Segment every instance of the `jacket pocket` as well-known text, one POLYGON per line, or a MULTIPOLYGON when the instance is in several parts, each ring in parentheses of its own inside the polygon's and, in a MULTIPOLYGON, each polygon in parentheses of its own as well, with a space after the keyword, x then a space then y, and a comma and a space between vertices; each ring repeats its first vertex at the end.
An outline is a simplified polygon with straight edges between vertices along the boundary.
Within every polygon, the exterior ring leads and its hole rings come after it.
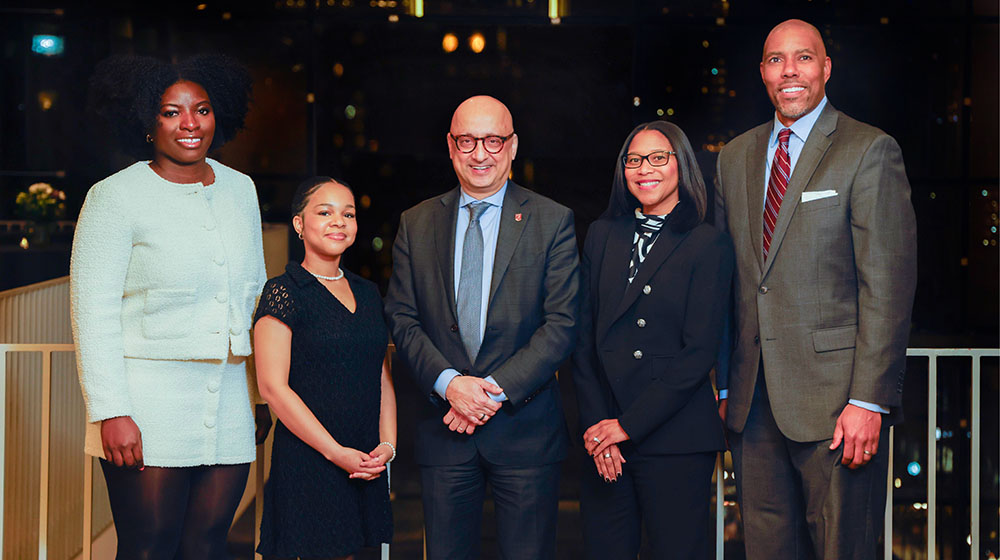
POLYGON ((183 338, 190 333, 193 325, 196 297, 194 289, 160 289, 146 291, 141 324, 143 337, 149 339, 170 339, 183 338))
POLYGON ((807 212, 835 206, 839 206, 839 195, 832 196, 816 199, 805 202, 800 202, 797 206, 796 210, 800 212, 807 212))
POLYGON ((814 349, 816 353, 852 348, 856 347, 857 325, 848 325, 850 326, 838 327, 814 331, 812 334, 814 349))

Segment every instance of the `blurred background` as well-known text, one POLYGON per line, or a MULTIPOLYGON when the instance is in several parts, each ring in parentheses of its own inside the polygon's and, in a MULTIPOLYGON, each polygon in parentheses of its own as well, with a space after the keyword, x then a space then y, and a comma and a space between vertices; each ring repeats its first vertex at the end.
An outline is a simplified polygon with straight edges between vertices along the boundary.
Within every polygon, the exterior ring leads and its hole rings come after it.
MULTIPOLYGON (((997 2, 982 0, 756 0, 301 0, 90 2, 2 0, 0 8, 0 291, 66 275, 73 222, 91 184, 130 164, 86 111, 87 83, 96 63, 110 54, 131 53, 178 60, 200 52, 224 52, 247 64, 255 80, 254 100, 245 131, 212 157, 253 177, 265 222, 288 222, 291 195, 299 180, 317 174, 342 178, 353 186, 360 206, 358 241, 345 258, 349 268, 377 282, 384 291, 391 269, 391 247, 401 210, 457 185, 448 157, 446 135, 454 106, 472 94, 492 94, 510 106, 520 143, 513 179, 574 209, 580 241, 605 206, 620 144, 635 124, 661 118, 679 124, 695 146, 710 189, 716 154, 732 138, 774 116, 757 70, 764 38, 774 24, 795 16, 819 27, 834 65, 826 93, 833 106, 896 137, 902 149, 917 215, 919 276, 910 347, 997 347, 1000 306, 998 283, 998 88, 1000 41, 997 2), (26 230, 16 195, 39 181, 66 192, 64 220, 41 239, 26 230)), ((938 363, 937 546, 940 558, 969 557, 969 360, 956 359, 938 363)), ((896 430, 894 551, 899 558, 925 558, 928 376, 926 360, 912 362, 905 392, 907 423, 896 430)), ((996 552, 1000 497, 997 360, 983 361, 982 550, 996 552)), ((419 486, 403 428, 396 476, 398 555, 420 554, 419 486)), ((559 553, 570 559, 580 547, 574 507, 580 464, 575 456, 565 464, 559 553)), ((575 434, 575 403, 568 374, 562 376, 571 432, 575 434)), ((727 540, 740 542, 735 508, 729 507, 727 540)), ((302 255, 298 240, 288 240, 292 260, 302 255)), ((398 374, 401 393, 408 390, 406 374, 398 374)), ((728 477, 726 497, 736 499, 728 477)))

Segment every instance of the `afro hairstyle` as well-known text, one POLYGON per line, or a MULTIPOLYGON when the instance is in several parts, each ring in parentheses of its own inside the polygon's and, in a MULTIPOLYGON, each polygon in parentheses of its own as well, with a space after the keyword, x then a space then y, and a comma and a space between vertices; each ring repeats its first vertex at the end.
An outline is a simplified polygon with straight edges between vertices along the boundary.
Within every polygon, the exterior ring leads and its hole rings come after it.
POLYGON ((208 94, 216 120, 216 130, 210 150, 215 150, 234 137, 243 127, 251 98, 252 80, 246 68, 234 59, 221 54, 199 54, 176 64, 169 64, 153 57, 129 55, 115 55, 105 59, 98 64, 90 81, 88 100, 89 113, 95 114, 106 122, 118 146, 129 155, 138 159, 151 159, 153 152, 152 145, 146 142, 146 135, 153 130, 163 94, 172 84, 183 80, 199 84, 208 94))

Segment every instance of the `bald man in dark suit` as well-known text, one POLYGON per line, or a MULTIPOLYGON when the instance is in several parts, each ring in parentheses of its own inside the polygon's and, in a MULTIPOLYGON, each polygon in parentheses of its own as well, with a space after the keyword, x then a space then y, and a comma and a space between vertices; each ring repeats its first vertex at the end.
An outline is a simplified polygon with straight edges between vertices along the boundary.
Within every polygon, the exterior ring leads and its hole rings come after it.
POLYGON ((477 96, 464 101, 455 112, 446 141, 460 186, 409 209, 402 216, 393 251, 393 274, 384 306, 398 351, 428 398, 424 416, 417 429, 417 459, 421 469, 427 552, 429 560, 479 559, 480 529, 486 482, 491 486, 496 509, 498 542, 502 558, 513 560, 554 559, 560 464, 567 452, 568 434, 555 372, 571 351, 576 338, 579 279, 577 248, 572 211, 507 179, 519 145, 509 110, 493 97, 477 96))

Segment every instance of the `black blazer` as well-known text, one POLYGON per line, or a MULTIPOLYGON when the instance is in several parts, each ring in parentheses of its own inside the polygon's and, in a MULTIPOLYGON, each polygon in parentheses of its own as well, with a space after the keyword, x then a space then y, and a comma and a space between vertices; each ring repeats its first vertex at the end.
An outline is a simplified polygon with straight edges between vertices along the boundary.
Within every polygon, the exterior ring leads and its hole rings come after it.
POLYGON ((417 429, 417 461, 423 465, 461 464, 474 458, 477 451, 491 463, 510 465, 535 465, 555 463, 565 458, 568 433, 555 371, 569 356, 576 339, 579 299, 579 262, 572 211, 509 181, 503 204, 483 340, 475 363, 470 363, 459 334, 454 291, 454 254, 459 188, 425 201, 403 213, 393 249, 393 271, 385 303, 386 316, 399 354, 409 366, 418 386, 428 397, 423 419, 417 429), (432 388, 442 370, 451 367, 467 375, 482 377, 492 374, 509 398, 499 412, 470 436, 449 431, 441 419, 450 407, 432 388))
POLYGON ((588 231, 581 267, 584 298, 580 324, 580 342, 574 354, 574 380, 579 402, 581 431, 604 419, 617 418, 641 454, 674 454, 725 450, 724 434, 709 376, 716 359, 733 275, 734 257, 730 238, 704 223, 685 233, 662 230, 631 284, 627 280, 635 228, 634 217, 628 215, 616 218, 597 220, 588 231))

